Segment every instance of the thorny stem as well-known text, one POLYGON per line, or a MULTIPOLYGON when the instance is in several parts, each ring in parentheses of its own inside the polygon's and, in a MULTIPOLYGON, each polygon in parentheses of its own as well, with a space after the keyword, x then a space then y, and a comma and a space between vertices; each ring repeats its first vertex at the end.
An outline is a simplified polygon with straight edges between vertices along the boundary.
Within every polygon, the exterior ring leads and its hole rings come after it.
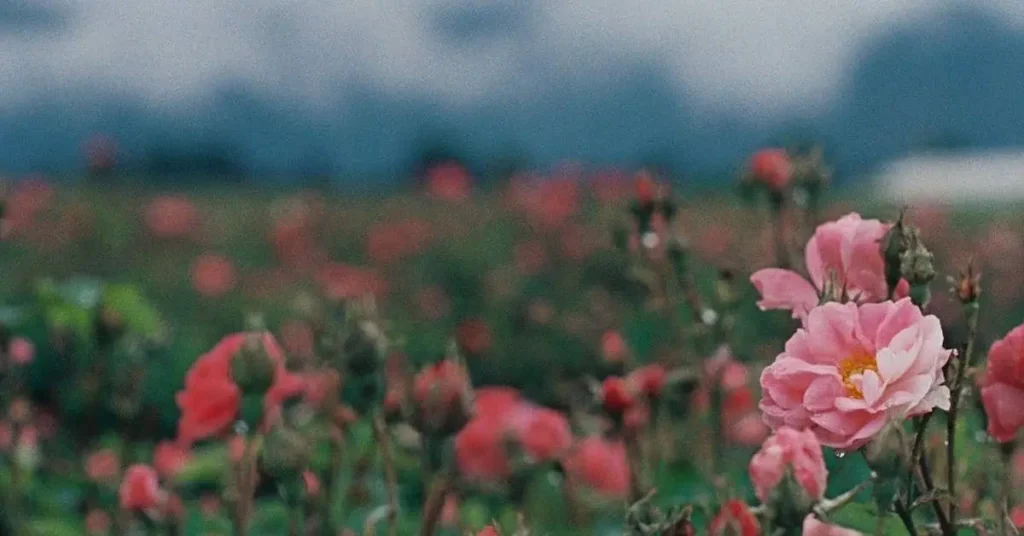
MULTIPOLYGON (((907 478, 907 485, 908 489, 913 490, 913 480, 923 449, 923 445, 927 427, 934 413, 931 412, 924 415, 920 420, 918 424, 918 430, 912 447, 908 473, 907 478)), ((912 500, 912 497, 908 497, 908 500, 912 500)))
POLYGON ((443 471, 436 479, 425 501, 423 512, 423 518, 419 533, 420 536, 432 536, 435 534, 447 494, 453 483, 454 478, 454 474, 452 470, 448 469, 443 471))
POLYGON ((913 519, 908 509, 903 504, 901 501, 897 500, 894 504, 894 509, 908 533, 912 536, 916 536, 917 534, 913 519))
POLYGON ((248 523, 251 512, 256 474, 256 458, 262 439, 262 435, 258 435, 246 442, 242 457, 239 463, 236 482, 238 493, 237 501, 235 507, 235 517, 233 523, 236 536, 244 536, 248 534, 248 523))
POLYGON ((397 536, 397 518, 398 510, 397 479, 392 459, 390 440, 386 426, 381 413, 376 413, 373 419, 373 429, 375 440, 379 447, 385 475, 385 481, 388 509, 386 518, 387 536, 397 536))
POLYGON ((824 499, 816 506, 815 510, 824 518, 830 513, 838 510, 850 503, 855 499, 857 494, 874 483, 877 479, 877 474, 872 472, 868 479, 858 484, 846 492, 832 499, 824 499))
MULTIPOLYGON (((938 523, 943 534, 947 536, 951 536, 955 535, 955 530, 950 523, 948 518, 939 501, 931 501, 938 523)), ((926 454, 922 451, 919 459, 919 464, 925 492, 933 492, 935 488, 926 454)))
POLYGON ((947 486, 952 499, 949 506, 949 522, 956 524, 956 462, 955 457, 956 435, 956 424, 958 416, 959 404, 964 393, 966 374, 968 373, 976 342, 979 311, 976 302, 967 305, 965 312, 967 317, 968 337, 964 353, 957 361, 958 366, 955 378, 955 384, 951 394, 950 409, 947 418, 947 439, 946 444, 947 466, 947 486))

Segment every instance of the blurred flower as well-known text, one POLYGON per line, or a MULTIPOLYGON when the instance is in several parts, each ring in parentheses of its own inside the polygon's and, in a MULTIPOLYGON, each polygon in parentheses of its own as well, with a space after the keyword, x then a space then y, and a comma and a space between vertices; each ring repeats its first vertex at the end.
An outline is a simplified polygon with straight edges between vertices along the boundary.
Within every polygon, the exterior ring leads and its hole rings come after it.
POLYGON ((861 532, 834 525, 830 525, 820 521, 811 513, 805 518, 802 528, 802 536, 862 536, 861 532))
POLYGON ((600 397, 602 408, 611 416, 621 417, 636 401, 635 397, 634 386, 624 378, 615 376, 610 376, 605 379, 601 386, 600 397))
POLYGON ((103 510, 97 509, 90 509, 85 518, 85 522, 86 532, 91 535, 107 534, 110 529, 112 522, 109 514, 103 510))
POLYGON ((152 234, 161 238, 177 238, 187 236, 194 229, 197 218, 197 212, 191 200, 182 196, 161 196, 154 199, 146 206, 144 218, 147 227, 152 234))
POLYGON ((744 502, 733 499, 725 502, 721 509, 711 522, 708 528, 708 535, 713 536, 737 535, 742 536, 760 536, 761 530, 757 519, 744 502))
POLYGON ((464 368, 453 360, 445 359, 437 363, 426 367, 417 374, 413 383, 413 397, 416 408, 416 421, 421 430, 426 433, 438 433, 446 435, 456 432, 469 418, 468 397, 470 393, 470 385, 468 375, 464 368))
POLYGON ((625 362, 629 354, 629 350, 625 340, 619 332, 614 330, 609 330, 603 333, 601 341, 601 353, 605 362, 612 364, 619 364, 625 362))
POLYGON ((229 292, 234 288, 236 281, 236 273, 234 265, 225 257, 213 254, 204 254, 197 258, 192 264, 192 275, 193 287, 199 294, 209 297, 219 297, 229 292))
POLYGON ((431 237, 431 229, 428 223, 412 219, 401 221, 380 223, 374 226, 367 232, 366 247, 367 256, 374 264, 388 264, 409 256, 417 254, 427 246, 431 237))
POLYGON ((624 445, 619 441, 612 441, 596 436, 592 436, 580 441, 567 456, 564 465, 569 477, 609 498, 623 498, 628 494, 630 482, 630 473, 624 445))
POLYGON ((304 401, 310 406, 314 408, 321 408, 327 406, 331 396, 336 396, 341 383, 341 379, 339 374, 336 370, 328 369, 306 374, 305 378, 306 386, 304 393, 304 401))
POLYGON ((658 186, 655 180, 649 173, 642 172, 635 175, 634 182, 634 194, 636 201, 643 205, 649 205, 653 203, 657 194, 658 186))
POLYGON ((769 148, 758 151, 751 157, 749 165, 751 176, 757 183, 761 184, 774 191, 780 191, 786 188, 792 178, 793 172, 792 164, 789 156, 784 149, 769 148))
POLYGON ((1013 440, 1024 423, 1024 378, 1024 324, 1013 329, 1003 338, 992 344, 989 350, 985 373, 981 379, 981 397, 987 418, 989 435, 999 442, 1007 442, 1013 440))
POLYGON ((338 263, 331 263, 322 267, 318 274, 318 281, 322 286, 327 297, 333 300, 345 300, 362 298, 368 295, 381 296, 386 290, 386 282, 374 269, 338 263))
POLYGON ((476 536, 500 536, 500 532, 492 525, 488 525, 479 531, 476 536))
POLYGON ((805 327, 798 330, 787 342, 785 350, 761 375, 762 398, 760 406, 766 423, 775 430, 785 426, 811 429, 823 444, 840 450, 853 450, 865 444, 891 420, 899 420, 929 412, 936 407, 948 409, 950 398, 949 388, 944 385, 942 369, 952 352, 943 348, 943 335, 939 320, 933 316, 926 316, 908 299, 876 304, 828 303, 812 310, 805 320, 805 327))
POLYGON ((793 476, 812 501, 820 500, 824 496, 828 473, 825 464, 821 446, 814 434, 809 430, 798 431, 788 427, 782 427, 766 440, 759 451, 752 458, 749 465, 750 478, 757 496, 763 503, 767 503, 772 492, 788 471, 792 471, 793 476))
POLYGON ((275 411, 284 399, 300 394, 305 386, 302 380, 285 369, 282 351, 271 334, 235 333, 224 338, 213 348, 197 360, 189 370, 185 380, 185 388, 177 393, 176 399, 181 415, 178 425, 179 440, 187 443, 221 433, 236 420, 240 407, 242 392, 232 378, 232 365, 235 357, 243 348, 250 336, 258 337, 260 348, 273 362, 274 370, 272 382, 264 397, 264 419, 275 411))
POLYGON ((456 329, 456 340, 460 349, 471 355, 479 355, 485 353, 490 349, 492 342, 492 337, 490 328, 484 320, 476 318, 471 318, 461 321, 456 329))
POLYGON ((321 485, 317 476, 313 473, 309 471, 305 471, 302 475, 303 484, 307 496, 314 497, 318 496, 321 491, 321 485))
POLYGON ((461 473, 469 479, 487 482, 502 481, 512 473, 505 447, 505 423, 500 420, 476 416, 455 436, 455 451, 457 465, 461 473))
POLYGON ((562 413, 548 408, 530 408, 520 417, 519 440, 524 451, 533 461, 548 461, 556 459, 569 450, 573 440, 568 421, 562 413))
POLYGON ((168 441, 162 441, 156 446, 153 456, 153 465, 161 477, 165 479, 173 478, 188 462, 191 456, 188 450, 184 447, 176 442, 168 441))
POLYGON ((636 369, 631 372, 628 379, 635 385, 637 391, 650 399, 654 399, 659 398, 667 380, 667 372, 663 365, 657 364, 651 364, 636 369))
POLYGON ((1018 529, 1024 528, 1024 506, 1020 505, 1016 505, 1009 511, 1010 519, 1015 527, 1018 529))
POLYGON ((885 277, 885 263, 880 250, 880 242, 891 226, 876 220, 864 220, 856 213, 851 213, 835 221, 820 225, 806 245, 805 256, 806 267, 810 275, 810 282, 794 271, 776 268, 761 269, 750 277, 761 296, 758 306, 763 310, 776 309, 790 310, 794 318, 803 319, 811 309, 818 305, 820 294, 826 290, 826 285, 834 284, 836 289, 842 289, 850 298, 859 303, 875 302, 886 298, 888 289, 885 277))
POLYGON ((117 454, 111 449, 101 449, 91 454, 86 458, 85 465, 85 470, 88 477, 95 482, 108 482, 117 478, 120 468, 120 460, 117 454))
POLYGON ((467 170, 457 163, 451 162, 436 165, 427 170, 425 179, 428 194, 432 197, 447 201, 464 201, 470 197, 472 188, 472 178, 467 170))
POLYGON ((159 487, 157 473, 151 466, 136 464, 128 468, 122 481, 119 491, 120 505, 124 510, 146 511, 156 507, 166 499, 166 493, 159 487))
POLYGON ((6 238, 7 234, 20 231, 31 225, 37 214, 49 207, 55 195, 53 188, 43 178, 33 178, 17 182, 5 201, 3 219, 5 226, 3 233, 0 237, 6 238))
POLYGON ((441 514, 441 526, 448 528, 457 528, 459 523, 460 513, 460 507, 458 497, 452 493, 448 493, 443 504, 441 514))
POLYGON ((33 343, 22 337, 15 337, 10 342, 8 351, 12 362, 17 365, 25 365, 32 361, 35 355, 35 347, 33 343))

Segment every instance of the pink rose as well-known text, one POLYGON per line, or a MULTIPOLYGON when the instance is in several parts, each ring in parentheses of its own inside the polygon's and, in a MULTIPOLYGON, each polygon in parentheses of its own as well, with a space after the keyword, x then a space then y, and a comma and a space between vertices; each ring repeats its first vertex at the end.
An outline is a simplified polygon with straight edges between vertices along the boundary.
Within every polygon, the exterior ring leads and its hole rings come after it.
POLYGON ((630 472, 623 443, 610 441, 601 437, 593 436, 580 441, 564 462, 569 477, 610 498, 622 498, 628 494, 630 482, 630 472))
POLYGON ((524 452, 536 461, 545 461, 557 459, 571 447, 573 439, 568 421, 562 413, 552 409, 531 407, 525 410, 520 423, 517 427, 518 437, 524 452))
POLYGON ((773 490, 783 478, 786 470, 790 469, 795 479, 811 499, 820 500, 824 495, 828 474, 824 461, 820 444, 814 434, 810 430, 799 431, 786 427, 782 427, 766 440, 759 451, 751 458, 749 472, 757 497, 763 502, 767 502, 773 490))
POLYGON ((149 510, 159 505, 166 497, 166 493, 160 489, 156 470, 149 466, 139 464, 129 467, 120 486, 119 493, 121 507, 126 510, 149 510))
POLYGON ((787 342, 784 350, 761 375, 762 398, 760 405, 765 423, 775 430, 784 426, 812 431, 823 445, 844 450, 853 450, 867 443, 887 422, 927 413, 936 407, 948 410, 950 394, 941 371, 952 351, 942 348, 943 337, 939 320, 933 315, 925 316, 909 299, 875 304, 827 303, 810 311, 802 327, 787 342))
POLYGON ((989 351, 985 374, 981 380, 981 398, 988 420, 988 434, 1001 443, 1013 440, 1024 423, 1024 346, 1024 324, 1013 329, 1002 339, 992 344, 989 351))
POLYGON ((153 463, 155 468, 162 478, 168 479, 174 477, 188 462, 191 456, 187 448, 175 442, 167 441, 162 441, 156 446, 153 456, 153 463))
POLYGON ((32 361, 35 355, 35 348, 32 342, 21 337, 15 337, 10 341, 9 351, 10 357, 12 362, 17 365, 25 365, 32 361))
MULTIPOLYGON (((891 226, 878 220, 863 220, 858 213, 851 213, 835 221, 820 225, 806 245, 805 261, 810 281, 794 271, 775 268, 762 269, 752 275, 751 281, 761 295, 758 305, 762 310, 776 309, 790 310, 794 318, 804 318, 811 309, 818 305, 820 295, 834 273, 836 286, 845 289, 848 296, 858 303, 876 302, 887 298, 887 287, 884 270, 885 264, 880 249, 880 242, 891 226)), ((903 286, 901 296, 906 294, 905 282, 903 286)))
POLYGON ((813 514, 807 516, 803 522, 802 531, 802 536, 862 536, 862 533, 854 530, 824 523, 815 518, 813 514))

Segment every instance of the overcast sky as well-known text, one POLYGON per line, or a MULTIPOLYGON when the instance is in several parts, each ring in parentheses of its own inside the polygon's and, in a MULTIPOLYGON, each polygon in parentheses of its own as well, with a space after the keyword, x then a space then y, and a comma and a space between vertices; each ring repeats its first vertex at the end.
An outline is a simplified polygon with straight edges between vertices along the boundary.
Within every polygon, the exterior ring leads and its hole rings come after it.
MULTIPOLYGON (((642 59, 665 69, 679 86, 710 108, 735 107, 768 113, 823 105, 833 97, 860 46, 876 32, 909 19, 926 17, 950 3, 937 0, 602 0, 501 2, 489 0, 0 0, 0 107, 10 107, 45 94, 84 89, 102 94, 122 95, 172 110, 204 98, 219 84, 238 81, 262 93, 314 106, 333 96, 338 85, 355 83, 375 90, 434 97, 455 104, 469 100, 524 95, 553 78, 597 74, 618 62, 642 59)), ((1022 0, 978 0, 975 4, 996 12, 1024 29, 1022 0)))

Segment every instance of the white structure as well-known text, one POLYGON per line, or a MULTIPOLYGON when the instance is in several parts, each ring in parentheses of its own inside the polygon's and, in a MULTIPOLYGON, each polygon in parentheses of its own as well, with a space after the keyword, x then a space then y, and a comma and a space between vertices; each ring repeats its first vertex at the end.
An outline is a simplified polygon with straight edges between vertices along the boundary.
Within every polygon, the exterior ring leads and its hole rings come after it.
POLYGON ((1014 202, 1024 200, 1024 152, 994 151, 967 153, 921 154, 895 161, 885 166, 876 178, 878 194, 887 201, 899 203, 912 203, 924 201, 938 202, 1014 202))

